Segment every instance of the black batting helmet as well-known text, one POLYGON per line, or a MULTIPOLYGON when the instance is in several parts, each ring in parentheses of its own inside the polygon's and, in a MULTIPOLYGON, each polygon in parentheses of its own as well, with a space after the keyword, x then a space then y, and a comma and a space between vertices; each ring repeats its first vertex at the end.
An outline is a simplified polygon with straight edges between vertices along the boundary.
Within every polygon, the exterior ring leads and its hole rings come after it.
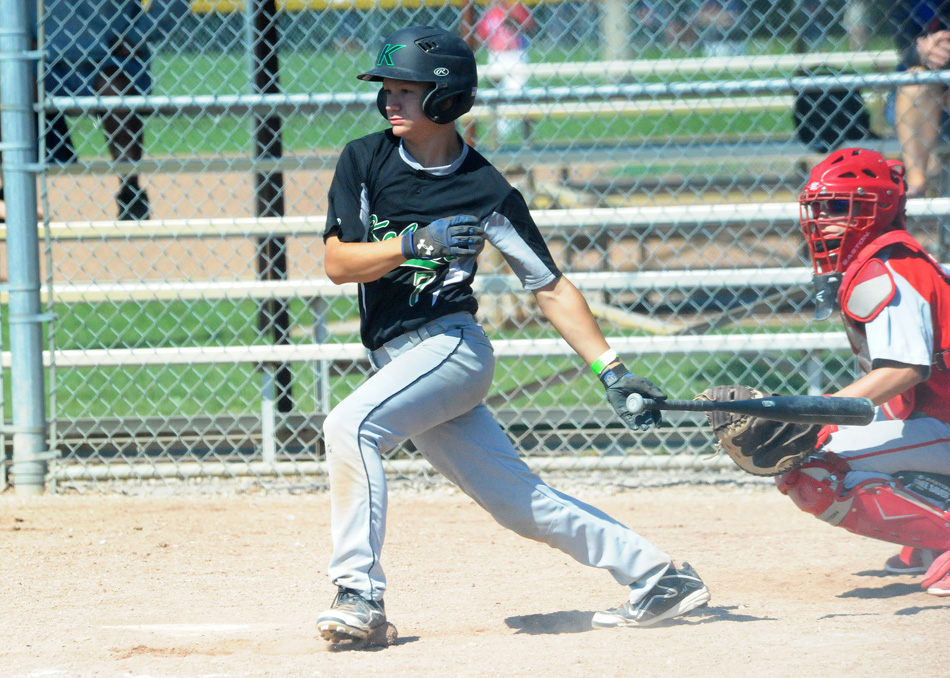
MULTIPOLYGON (((414 26, 399 30, 387 37, 379 54, 374 68, 357 76, 361 80, 380 82, 385 78, 415 82, 431 83, 434 87, 423 100, 423 111, 427 118, 439 124, 446 124, 455 120, 472 108, 477 88, 477 71, 475 57, 471 49, 460 37, 442 29, 426 26, 414 26)), ((377 99, 377 107, 385 118, 385 96, 381 89, 377 99)))

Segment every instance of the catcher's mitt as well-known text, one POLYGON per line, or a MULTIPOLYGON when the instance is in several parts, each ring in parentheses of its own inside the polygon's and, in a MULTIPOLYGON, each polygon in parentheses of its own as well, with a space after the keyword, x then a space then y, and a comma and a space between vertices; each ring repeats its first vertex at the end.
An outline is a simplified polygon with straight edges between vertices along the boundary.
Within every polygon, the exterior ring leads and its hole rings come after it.
MULTIPOLYGON (((707 418, 719 445, 739 467, 751 474, 761 476, 774 476, 797 467, 809 456, 815 454, 820 426, 780 422, 747 415, 716 411, 707 413, 707 418)), ((728 401, 762 398, 764 394, 748 386, 714 386, 695 397, 697 399, 723 402, 728 401)))

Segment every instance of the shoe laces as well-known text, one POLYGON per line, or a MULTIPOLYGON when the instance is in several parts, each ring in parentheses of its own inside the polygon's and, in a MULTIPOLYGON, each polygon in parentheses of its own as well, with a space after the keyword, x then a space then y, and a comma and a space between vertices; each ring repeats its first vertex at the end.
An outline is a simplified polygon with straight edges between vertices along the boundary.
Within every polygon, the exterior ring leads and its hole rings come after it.
POLYGON ((382 602, 368 601, 357 592, 355 590, 340 586, 336 598, 334 606, 346 606, 351 607, 362 613, 382 610, 382 602))

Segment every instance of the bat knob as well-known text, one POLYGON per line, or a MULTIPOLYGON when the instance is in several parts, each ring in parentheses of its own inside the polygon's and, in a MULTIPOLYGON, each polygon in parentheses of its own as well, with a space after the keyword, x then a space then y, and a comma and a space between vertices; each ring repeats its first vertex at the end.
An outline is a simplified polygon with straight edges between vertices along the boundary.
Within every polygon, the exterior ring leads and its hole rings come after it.
POLYGON ((643 396, 637 393, 631 393, 626 400, 626 409, 632 414, 637 414, 641 412, 645 409, 645 402, 643 396))

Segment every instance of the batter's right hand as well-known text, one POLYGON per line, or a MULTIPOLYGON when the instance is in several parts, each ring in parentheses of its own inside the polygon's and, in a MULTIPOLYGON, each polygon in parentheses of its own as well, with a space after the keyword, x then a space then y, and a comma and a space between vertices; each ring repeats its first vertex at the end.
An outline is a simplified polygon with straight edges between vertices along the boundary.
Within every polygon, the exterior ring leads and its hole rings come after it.
POLYGON ((626 404, 627 397, 634 393, 653 400, 665 400, 668 396, 649 380, 632 374, 621 364, 609 371, 610 375, 600 377, 606 388, 606 398, 617 414, 630 429, 646 431, 652 426, 659 427, 662 421, 661 410, 648 410, 635 415, 628 410, 626 404))
POLYGON ((480 227, 478 218, 471 215, 456 215, 433 221, 426 227, 404 233, 402 237, 402 252, 406 259, 436 259, 451 256, 476 256, 485 246, 485 231, 480 227))

